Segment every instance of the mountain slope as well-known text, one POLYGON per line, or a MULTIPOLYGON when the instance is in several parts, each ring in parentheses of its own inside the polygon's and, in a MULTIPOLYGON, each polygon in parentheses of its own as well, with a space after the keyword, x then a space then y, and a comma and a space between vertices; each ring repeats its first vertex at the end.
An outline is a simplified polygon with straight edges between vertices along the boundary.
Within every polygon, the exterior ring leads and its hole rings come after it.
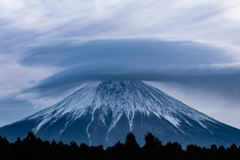
POLYGON ((138 142, 142 145, 144 144, 144 136, 147 132, 151 132, 161 140, 166 143, 168 141, 177 141, 185 145, 191 143, 207 146, 211 145, 212 143, 225 145, 229 145, 233 143, 240 143, 240 130, 223 124, 202 113, 195 110, 155 88, 140 81, 106 81, 102 82, 91 82, 76 92, 54 105, 15 123, 0 128, 0 134, 8 137, 10 141, 15 141, 18 136, 24 137, 31 129, 36 135, 44 139, 53 140, 61 140, 65 142, 69 142, 73 140, 79 143, 85 143, 91 145, 102 145, 106 146, 113 145, 119 141, 124 141, 128 132, 132 131, 135 135, 138 142))

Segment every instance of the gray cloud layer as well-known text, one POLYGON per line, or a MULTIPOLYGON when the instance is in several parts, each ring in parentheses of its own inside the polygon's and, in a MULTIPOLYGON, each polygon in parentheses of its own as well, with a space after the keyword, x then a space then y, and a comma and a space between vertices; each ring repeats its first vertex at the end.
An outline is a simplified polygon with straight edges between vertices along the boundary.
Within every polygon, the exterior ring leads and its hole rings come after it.
POLYGON ((125 66, 130 67, 134 66, 155 67, 169 66, 173 65, 182 66, 189 66, 199 64, 203 64, 203 65, 215 63, 229 63, 234 61, 229 57, 228 57, 224 50, 209 47, 191 42, 167 42, 155 40, 132 39, 130 40, 104 40, 75 43, 68 42, 33 47, 29 49, 25 55, 20 61, 21 64, 29 66, 33 66, 37 65, 42 66, 49 66, 68 67, 80 65, 88 65, 94 64, 94 67, 97 66, 107 65, 107 68, 119 66, 121 67, 125 66))
POLYGON ((239 85, 240 70, 239 64, 233 65, 227 65, 227 63, 234 63, 233 59, 227 57, 225 51, 189 42, 167 42, 152 40, 127 39, 129 40, 105 40, 76 43, 71 42, 65 43, 54 43, 50 45, 44 45, 32 47, 28 50, 23 58, 19 61, 23 66, 59 67, 63 70, 55 74, 40 81, 36 85, 24 89, 22 93, 37 92, 39 98, 46 97, 57 96, 88 81, 103 80, 142 80, 180 83, 189 85, 193 87, 210 89, 220 93, 224 96, 230 95, 237 98, 240 92, 240 90, 236 89, 239 85))

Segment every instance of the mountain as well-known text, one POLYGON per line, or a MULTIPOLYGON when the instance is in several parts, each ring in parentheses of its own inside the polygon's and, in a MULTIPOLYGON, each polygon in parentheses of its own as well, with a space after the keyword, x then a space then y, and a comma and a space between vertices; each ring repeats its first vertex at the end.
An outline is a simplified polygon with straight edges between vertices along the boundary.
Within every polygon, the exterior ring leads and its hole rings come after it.
POLYGON ((28 131, 33 131, 39 137, 45 140, 52 140, 61 141, 68 143, 73 140, 78 143, 84 143, 90 145, 100 145, 109 146, 113 145, 119 141, 124 142, 127 135, 130 131, 134 133, 139 144, 144 146, 144 136, 148 131, 165 143, 169 141, 179 141, 184 147, 188 144, 195 144, 208 147, 212 144, 223 145, 228 146, 233 143, 240 144, 240 130, 224 124, 188 106, 153 87, 140 81, 104 81, 102 82, 90 82, 80 89, 63 100, 52 106, 14 123, 0 128, 0 135, 5 136, 11 141, 15 141, 17 137, 22 137, 26 136, 28 131))

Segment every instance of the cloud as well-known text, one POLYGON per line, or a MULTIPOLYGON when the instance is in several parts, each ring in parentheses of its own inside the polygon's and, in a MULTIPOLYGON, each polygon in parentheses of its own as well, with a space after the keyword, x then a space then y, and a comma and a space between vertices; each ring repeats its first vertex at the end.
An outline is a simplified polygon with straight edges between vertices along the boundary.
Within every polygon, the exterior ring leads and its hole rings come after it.
POLYGON ((34 105, 24 100, 20 100, 15 98, 19 93, 4 93, 6 94, 1 94, 0 99, 0 127, 13 122, 16 121, 17 121, 28 116, 33 113, 39 111, 39 108, 34 108, 34 105))
MULTIPOLYGON (((26 89, 25 92, 31 91, 46 92, 44 91, 54 90, 63 92, 67 89, 75 87, 83 83, 88 81, 109 80, 144 80, 151 81, 174 82, 184 84, 211 89, 233 97, 236 92, 236 98, 239 96, 240 92, 237 88, 240 88, 239 84, 240 76, 240 69, 236 73, 235 69, 229 69, 230 73, 226 73, 225 69, 221 74, 218 69, 218 73, 201 70, 188 69, 184 70, 171 70, 170 68, 168 73, 166 70, 154 70, 156 71, 136 69, 131 71, 127 71, 124 73, 119 73, 124 71, 120 68, 113 70, 105 70, 103 73, 101 67, 97 69, 84 71, 84 67, 76 67, 58 73, 45 79, 41 81, 36 85, 32 87, 26 89)), ((55 93, 51 95, 56 95, 55 93)))
MULTIPOLYGON (((206 88, 211 89, 226 95, 230 93, 231 89, 238 86, 239 75, 240 71, 240 64, 230 57, 226 57, 226 51, 224 50, 192 42, 178 42, 160 41, 152 39, 130 39, 118 40, 100 40, 81 42, 72 41, 58 42, 53 42, 49 44, 39 45, 29 47, 19 61, 22 66, 29 67, 51 68, 52 67, 60 68, 60 71, 53 74, 37 82, 33 85, 25 87, 22 91, 22 95, 17 96, 21 99, 26 99, 37 106, 46 105, 42 103, 44 101, 51 105, 50 101, 56 102, 67 95, 66 93, 70 94, 70 90, 73 91, 79 88, 78 86, 90 81, 105 80, 141 80, 152 81, 171 82, 183 84, 200 88, 206 88)), ((237 90, 232 96, 237 97, 240 92, 237 90)))
POLYGON ((191 42, 170 42, 151 39, 130 39, 118 40, 111 39, 107 40, 99 40, 84 42, 68 41, 51 43, 47 45, 41 45, 29 47, 27 52, 24 55, 19 62, 23 65, 28 66, 45 66, 70 67, 91 64, 99 65, 108 64, 107 68, 112 66, 109 65, 122 66, 145 66, 143 67, 153 66, 158 67, 170 65, 185 66, 200 64, 224 63, 228 63, 236 61, 230 57, 226 57, 227 54, 225 50, 207 46, 191 42))
POLYGON ((228 49, 231 54, 239 58, 239 39, 237 35, 239 34, 240 17, 238 13, 240 6, 239 1, 235 0, 227 3, 223 0, 218 0, 208 1, 198 0, 193 2, 189 0, 185 0, 179 1, 175 0, 165 1, 151 0, 147 1, 125 0, 120 1, 118 0, 113 1, 109 0, 100 1, 96 0, 86 1, 68 0, 45 2, 38 0, 34 1, 16 0, 9 0, 9 2, 3 1, 0 2, 0 19, 1 23, 0 27, 3 32, 1 34, 3 40, 13 36, 20 43, 24 43, 20 40, 25 38, 29 45, 33 43, 40 43, 53 40, 75 39, 82 40, 131 38, 158 38, 162 40, 189 41, 199 42, 228 49))
POLYGON ((4 93, 17 92, 19 92, 23 87, 24 86, 28 85, 28 84, 31 80, 38 81, 44 77, 45 78, 51 75, 54 72, 51 69, 47 70, 40 68, 33 67, 31 68, 25 67, 21 65, 16 62, 16 59, 10 55, 9 55, 3 54, 5 55, 0 55, 0 81, 0 95, 4 93))
POLYGON ((148 39, 130 39, 126 40, 102 40, 77 43, 75 41, 71 41, 64 43, 54 43, 46 45, 41 45, 30 47, 28 51, 21 58, 19 62, 22 66, 29 67, 51 68, 52 67, 61 68, 62 71, 55 74, 41 81, 39 85, 50 84, 47 86, 57 86, 61 84, 66 84, 75 83, 79 81, 84 81, 98 79, 104 79, 118 77, 126 78, 135 79, 147 79, 144 77, 149 77, 149 79, 160 79, 155 77, 163 77, 169 75, 185 74, 205 74, 213 72, 214 74, 218 73, 219 67, 221 73, 225 70, 227 72, 237 67, 237 63, 231 64, 235 61, 231 57, 227 58, 226 55, 225 50, 222 50, 190 42, 167 42, 148 39), (233 66, 222 66, 229 63, 233 66))

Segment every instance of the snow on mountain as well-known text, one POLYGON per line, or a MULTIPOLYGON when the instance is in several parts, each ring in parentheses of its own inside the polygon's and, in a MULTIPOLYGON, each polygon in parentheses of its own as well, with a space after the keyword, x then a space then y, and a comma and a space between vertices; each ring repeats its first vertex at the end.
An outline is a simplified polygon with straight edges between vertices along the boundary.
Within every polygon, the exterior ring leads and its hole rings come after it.
POLYGON ((123 113, 125 113, 127 117, 130 126, 129 131, 132 131, 132 125, 135 111, 138 111, 142 114, 149 115, 149 113, 153 113, 155 115, 160 118, 162 117, 166 119, 176 127, 180 130, 178 127, 180 120, 174 117, 173 114, 181 114, 185 115, 193 120, 197 121, 200 125, 207 129, 207 127, 200 122, 204 120, 209 120, 213 122, 218 123, 215 120, 185 105, 179 101, 177 101, 166 94, 146 84, 139 82, 124 81, 122 82, 89 82, 86 86, 63 100, 56 104, 50 107, 27 118, 28 120, 37 118, 38 117, 42 117, 41 122, 33 130, 36 134, 42 126, 51 120, 53 116, 58 118, 54 121, 50 123, 52 124, 60 118, 67 113, 71 113, 71 117, 65 125, 65 128, 61 132, 69 125, 75 120, 88 112, 92 115, 93 118, 89 124, 89 126, 94 119, 94 112, 98 109, 102 109, 102 112, 99 118, 105 125, 105 120, 103 117, 107 115, 108 109, 112 110, 113 116, 113 121, 109 127, 108 132, 116 125, 123 113))
POLYGON ((188 106, 157 89, 140 81, 100 81, 96 82, 90 82, 80 89, 66 98, 54 105, 13 124, 0 128, 0 134, 10 135, 8 136, 16 139, 17 133, 24 136, 25 133, 18 131, 18 126, 25 126, 26 130, 31 130, 37 135, 45 139, 50 139, 62 140, 66 142, 74 140, 80 143, 84 142, 90 145, 97 145, 102 144, 106 146, 112 145, 118 141, 123 141, 127 133, 131 131, 135 134, 140 144, 144 144, 144 136, 147 132, 151 132, 164 141, 173 140, 179 141, 184 144, 191 143, 196 143, 202 145, 210 145, 210 143, 229 144, 235 142, 240 142, 240 138, 236 137, 235 134, 240 134, 239 130, 221 123, 202 113, 188 106), (14 129, 14 133, 9 131, 14 129), (227 137, 231 135, 231 139, 227 137))

